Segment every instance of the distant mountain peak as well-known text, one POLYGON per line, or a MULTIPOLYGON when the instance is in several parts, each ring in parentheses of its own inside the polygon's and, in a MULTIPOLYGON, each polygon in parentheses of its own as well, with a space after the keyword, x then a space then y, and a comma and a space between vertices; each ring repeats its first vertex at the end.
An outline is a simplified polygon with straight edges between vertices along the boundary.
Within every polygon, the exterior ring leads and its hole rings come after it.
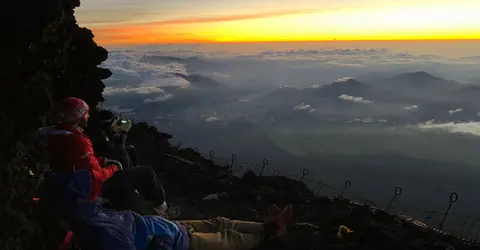
POLYGON ((430 74, 424 71, 418 71, 414 72, 404 73, 391 78, 394 82, 402 84, 406 84, 407 86, 416 87, 434 87, 443 86, 448 87, 455 86, 456 82, 452 80, 448 80, 430 74))
POLYGON ((411 80, 424 81, 428 80, 426 81, 446 80, 432 75, 424 71, 417 71, 415 72, 410 72, 401 74, 394 77, 394 79, 411 80))
POLYGON ((347 78, 342 78, 337 80, 330 84, 319 87, 314 87, 308 88, 313 91, 316 96, 333 98, 337 99, 341 95, 347 94, 351 96, 363 96, 371 92, 372 88, 370 85, 362 83, 350 77, 345 77, 347 78))
POLYGON ((361 89, 369 87, 368 85, 358 81, 353 78, 349 77, 345 77, 347 78, 342 78, 335 81, 332 84, 324 86, 324 88, 332 88, 336 89, 338 88, 342 89, 349 88, 355 88, 353 89, 361 88, 361 89))
POLYGON ((417 72, 413 72, 405 73, 405 75, 423 76, 426 77, 434 77, 434 76, 424 71, 415 71, 417 72))
POLYGON ((336 80, 332 83, 332 85, 335 84, 352 85, 357 85, 362 84, 362 83, 358 81, 351 77, 343 77, 345 78, 341 78, 336 80))

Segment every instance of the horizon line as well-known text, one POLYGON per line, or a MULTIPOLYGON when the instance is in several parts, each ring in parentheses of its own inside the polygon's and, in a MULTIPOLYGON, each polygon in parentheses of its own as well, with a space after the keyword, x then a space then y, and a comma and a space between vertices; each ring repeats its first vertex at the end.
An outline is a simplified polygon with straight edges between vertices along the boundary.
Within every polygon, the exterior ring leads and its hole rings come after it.
POLYGON ((452 38, 436 39, 434 38, 430 39, 427 38, 423 39, 342 39, 308 40, 283 40, 261 41, 216 41, 206 40, 188 41, 162 42, 133 43, 98 43, 101 45, 105 46, 146 45, 170 45, 177 44, 175 45, 190 44, 241 44, 264 43, 304 43, 327 42, 439 42, 446 41, 455 42, 453 41, 460 42, 462 41, 467 42, 476 41, 480 41, 480 38, 468 38, 456 39, 452 38))

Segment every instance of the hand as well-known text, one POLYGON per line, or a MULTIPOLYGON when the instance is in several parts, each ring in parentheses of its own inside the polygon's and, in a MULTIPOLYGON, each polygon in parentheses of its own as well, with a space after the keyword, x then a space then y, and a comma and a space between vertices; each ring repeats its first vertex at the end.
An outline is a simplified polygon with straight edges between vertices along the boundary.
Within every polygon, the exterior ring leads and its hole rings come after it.
POLYGON ((103 157, 98 157, 98 162, 101 167, 105 166, 107 161, 107 158, 103 157))

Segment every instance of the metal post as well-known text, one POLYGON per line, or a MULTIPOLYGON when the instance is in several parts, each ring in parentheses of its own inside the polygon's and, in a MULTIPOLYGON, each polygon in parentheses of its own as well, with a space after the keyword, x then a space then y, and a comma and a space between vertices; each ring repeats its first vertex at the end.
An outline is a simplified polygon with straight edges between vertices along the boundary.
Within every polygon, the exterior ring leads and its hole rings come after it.
POLYGON ((234 164, 237 158, 236 154, 233 154, 231 157, 230 171, 232 171, 234 164))
POLYGON ((466 216, 464 222, 463 220, 463 224, 461 228, 460 233, 462 233, 463 235, 465 225, 467 224, 468 220, 469 219, 471 215, 470 214, 466 214, 468 215, 466 216))
POLYGON ((264 159, 263 162, 262 170, 261 171, 260 176, 262 176, 266 167, 267 167, 269 162, 268 163, 268 159, 264 159))
POLYGON ((476 230, 475 240, 478 240, 479 238, 480 232, 480 228, 478 228, 477 232, 476 230))
POLYGON ((438 227, 439 230, 441 230, 443 229, 443 225, 447 217, 453 203, 455 203, 458 199, 458 194, 456 192, 452 192, 450 196, 450 202, 448 207, 443 218, 438 227))
POLYGON ((351 184, 351 181, 350 180, 346 180, 345 185, 344 183, 344 188, 339 197, 338 198, 342 199, 344 198, 344 194, 347 189, 350 188, 351 184))
POLYGON ((320 192, 323 187, 322 184, 324 184, 320 181, 318 181, 316 185, 314 190, 315 194, 316 195, 318 196, 320 192))
POLYGON ((300 179, 300 181, 304 181, 303 180, 306 175, 308 175, 309 171, 308 168, 304 168, 303 171, 302 175, 300 179))
POLYGON ((209 151, 209 157, 210 155, 209 159, 212 160, 213 160, 213 156, 214 158, 215 152, 212 150, 209 151))
POLYGON ((396 197, 401 195, 403 191, 401 187, 399 186, 398 186, 395 188, 394 195, 391 200, 389 204, 385 210, 386 211, 388 211, 396 197))

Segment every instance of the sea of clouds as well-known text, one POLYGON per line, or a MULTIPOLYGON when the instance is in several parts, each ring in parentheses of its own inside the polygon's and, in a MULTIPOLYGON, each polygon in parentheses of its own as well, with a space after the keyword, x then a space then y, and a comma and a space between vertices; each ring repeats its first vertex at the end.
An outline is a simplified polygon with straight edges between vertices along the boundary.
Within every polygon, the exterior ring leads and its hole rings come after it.
MULTIPOLYGON (((160 104, 167 101, 176 99, 178 90, 192 90, 192 84, 186 76, 197 75, 208 77, 226 86, 237 88, 258 88, 259 92, 287 86, 295 88, 318 87, 335 82, 340 82, 374 73, 395 74, 414 71, 425 71, 437 76, 467 84, 471 83, 471 79, 480 79, 480 56, 456 57, 434 54, 415 54, 407 52, 398 52, 384 48, 328 48, 306 49, 299 48, 285 49, 273 49, 259 51, 254 49, 235 49, 235 45, 217 48, 213 45, 149 45, 146 46, 110 49, 109 59, 101 65, 113 71, 113 76, 105 82, 107 87, 105 88, 106 106, 120 112, 133 113, 142 105, 160 104), (136 103, 135 107, 129 106, 134 99, 136 103)), ((442 124, 419 124, 418 128, 439 130, 455 133, 465 133, 478 136, 480 132, 480 126, 477 122, 463 123, 452 121, 442 124)), ((337 97, 341 100, 365 105, 375 104, 375 100, 368 100, 363 97, 344 94, 337 97)), ((317 110, 304 102, 293 107, 294 110, 313 113, 317 110)), ((420 105, 412 104, 404 107, 404 111, 413 112, 421 109, 420 105)), ((209 122, 221 120, 220 114, 210 115, 204 120, 209 122)), ((462 112, 461 108, 453 107, 447 112, 452 115, 462 112)), ((250 96, 238 99, 238 103, 249 103, 250 96)))

